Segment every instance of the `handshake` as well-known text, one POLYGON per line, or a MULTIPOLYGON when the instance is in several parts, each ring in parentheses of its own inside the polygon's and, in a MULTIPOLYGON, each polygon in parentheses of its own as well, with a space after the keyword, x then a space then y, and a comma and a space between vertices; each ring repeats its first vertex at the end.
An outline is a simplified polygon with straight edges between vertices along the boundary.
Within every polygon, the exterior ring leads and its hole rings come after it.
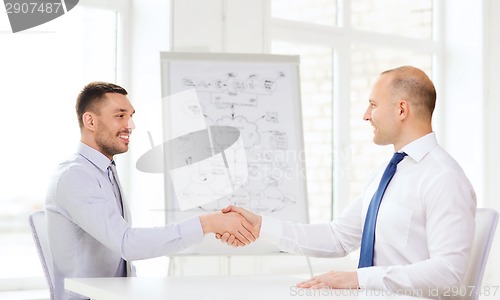
POLYGON ((247 245, 255 241, 259 237, 262 219, 262 217, 240 207, 230 205, 219 212, 202 215, 200 216, 200 220, 204 234, 211 233, 215 233, 216 238, 229 245, 235 247, 239 247, 247 245))
MULTIPOLYGON (((247 245, 256 240, 259 236, 261 229, 262 217, 240 207, 230 205, 219 212, 202 215, 199 217, 201 222, 204 234, 211 233, 215 233, 217 239, 234 247, 238 247, 247 245)), ((359 283, 356 271, 350 272, 340 272, 332 271, 312 278, 308 280, 298 283, 295 287, 302 288, 311 288, 315 289, 330 288, 353 289, 359 289, 359 283)))

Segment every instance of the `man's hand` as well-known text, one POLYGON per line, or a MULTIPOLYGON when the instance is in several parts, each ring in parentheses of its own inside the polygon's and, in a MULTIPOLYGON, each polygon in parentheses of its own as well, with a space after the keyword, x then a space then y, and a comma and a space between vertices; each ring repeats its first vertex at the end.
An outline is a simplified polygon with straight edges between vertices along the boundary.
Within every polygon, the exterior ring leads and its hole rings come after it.
POLYGON ((344 289, 358 289, 359 287, 357 272, 336 272, 332 271, 321 275, 316 276, 306 281, 297 284, 297 287, 302 288, 306 288, 319 289, 327 287, 329 288, 344 289))
POLYGON ((235 212, 227 212, 225 213, 220 212, 216 213, 212 213, 203 215, 200 216, 200 220, 204 234, 211 233, 222 233, 226 232, 234 237, 232 245, 237 247, 247 245, 255 241, 258 235, 258 232, 253 225, 248 222, 243 216, 235 212))
MULTIPOLYGON (((230 205, 222 210, 223 213, 238 213, 250 223, 253 229, 252 231, 255 238, 258 238, 260 231, 262 221, 262 217, 251 212, 241 207, 233 206, 230 205)), ((216 233, 216 238, 229 245, 234 246, 239 246, 238 240, 237 236, 236 236, 229 232, 222 233, 216 233)))

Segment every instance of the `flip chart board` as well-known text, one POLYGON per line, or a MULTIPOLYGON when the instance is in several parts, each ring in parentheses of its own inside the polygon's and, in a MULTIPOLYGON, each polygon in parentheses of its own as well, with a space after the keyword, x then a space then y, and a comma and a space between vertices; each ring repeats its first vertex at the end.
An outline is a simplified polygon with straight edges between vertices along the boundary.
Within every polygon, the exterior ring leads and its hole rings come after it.
MULTIPOLYGON (((216 211, 231 204, 244 207, 256 213, 295 222, 308 223, 308 215, 304 150, 301 111, 299 69, 299 56, 257 54, 197 53, 162 52, 160 56, 161 70, 162 96, 165 100, 163 114, 164 139, 167 140, 178 124, 179 114, 201 114, 207 128, 236 128, 240 133, 246 157, 246 165, 244 182, 236 190, 209 203, 187 210, 181 210, 174 190, 172 173, 165 171, 165 185, 166 219, 168 223, 182 220, 193 216, 216 211), (199 103, 186 104, 180 111, 172 112, 167 109, 173 105, 168 104, 166 99, 172 100, 174 95, 189 90, 195 90, 199 103)), ((203 243, 187 250, 196 253, 256 253, 270 251, 276 251, 276 247, 261 242, 242 248, 232 249, 214 240, 207 239, 203 243)), ((197 190, 210 190, 210 176, 215 174, 202 173, 186 160, 185 172, 192 172, 192 178, 198 185, 197 190)), ((164 170, 170 170, 169 159, 168 147, 164 147, 164 170)), ((185 138, 186 147, 196 147, 196 143, 187 134, 185 138)))

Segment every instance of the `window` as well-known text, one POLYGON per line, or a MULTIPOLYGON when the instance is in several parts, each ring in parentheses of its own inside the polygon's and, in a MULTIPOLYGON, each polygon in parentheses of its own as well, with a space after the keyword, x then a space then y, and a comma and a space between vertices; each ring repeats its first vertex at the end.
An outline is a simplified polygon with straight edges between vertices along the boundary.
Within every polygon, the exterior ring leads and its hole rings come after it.
POLYGON ((277 18, 303 22, 312 23, 330 26, 335 26, 337 17, 336 10, 337 9, 336 0, 318 0, 314 1, 296 0, 273 0, 271 9, 272 17, 277 18))
POLYGON ((74 152, 80 135, 74 108, 77 94, 87 82, 97 80, 117 82, 117 33, 118 13, 113 10, 90 7, 80 4, 66 14, 50 22, 23 32, 12 34, 7 19, 0 21, 1 66, 0 79, 3 87, 0 91, 3 113, 0 119, 0 126, 3 130, 2 146, 0 150, 2 161, 0 200, 2 207, 0 215, 0 263, 4 271, 0 276, 0 290, 45 286, 42 271, 31 236, 28 230, 27 216, 31 211, 43 209, 46 191, 50 177, 57 164, 74 152))
POLYGON ((317 220, 327 221, 331 220, 331 203, 324 199, 330 199, 332 194, 332 169, 333 165, 332 154, 332 120, 333 104, 331 100, 333 85, 333 52, 332 48, 296 43, 280 42, 272 42, 273 53, 300 55, 300 70, 302 111, 306 165, 307 187, 310 216, 317 220))
POLYGON ((403 65, 411 65, 421 68, 433 79, 439 57, 439 50, 433 36, 435 30, 433 1, 387 0, 297 0, 291 1, 273 0, 271 6, 271 52, 279 54, 298 54, 301 58, 301 84, 308 190, 310 216, 311 222, 330 221, 333 214, 338 214, 350 201, 359 196, 369 173, 390 157, 391 148, 373 145, 371 127, 362 117, 367 107, 369 90, 373 81, 384 70, 403 65))
POLYGON ((373 32, 431 40, 432 38, 432 19, 433 15, 432 4, 432 0, 413 1, 409 0, 385 0, 381 1, 367 0, 351 0, 350 13, 351 26, 355 29, 363 30, 373 32))

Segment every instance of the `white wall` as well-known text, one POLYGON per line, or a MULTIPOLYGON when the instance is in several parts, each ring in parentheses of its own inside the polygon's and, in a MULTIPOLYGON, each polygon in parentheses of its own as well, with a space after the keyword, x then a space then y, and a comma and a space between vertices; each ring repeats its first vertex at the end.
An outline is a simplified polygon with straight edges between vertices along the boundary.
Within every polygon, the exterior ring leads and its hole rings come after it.
POLYGON ((461 165, 474 186, 481 206, 483 199, 483 158, 482 154, 483 144, 483 98, 483 51, 484 47, 482 18, 483 14, 483 7, 482 2, 474 0, 465 0, 461 1, 447 0, 444 5, 444 32, 443 36, 444 46, 443 65, 444 69, 442 91, 438 91, 438 101, 441 105, 440 109, 443 116, 444 132, 438 134, 444 146, 461 165))
POLYGON ((500 1, 492 0, 487 0, 485 7, 485 22, 484 27, 486 28, 485 37, 485 80, 484 105, 484 148, 483 152, 485 164, 485 180, 484 184, 485 190, 485 206, 493 207, 500 211, 500 191, 499 187, 500 179, 500 142, 498 130, 500 129, 500 119, 497 115, 500 110, 500 20, 500 1))
MULTIPOLYGON (((500 27, 500 2, 495 0, 465 0, 461 1, 447 0, 444 5, 445 26, 444 31, 445 50, 444 57, 444 102, 444 125, 445 132, 444 145, 463 167, 475 187, 478 198, 478 207, 488 207, 493 208, 500 212, 500 191, 498 187, 500 180, 500 156, 500 141, 498 137, 498 130, 500 126, 500 121, 496 114, 500 109, 500 27)), ((490 253, 488 265, 483 282, 483 287, 499 285, 500 273, 497 268, 500 264, 500 229, 497 235, 490 253)))
MULTIPOLYGON (((499 138, 500 120, 497 115, 500 110, 500 18, 500 1, 494 0, 484 0, 484 19, 483 28, 485 28, 484 37, 485 41, 484 58, 484 101, 483 105, 484 115, 483 123, 484 129, 483 150, 481 154, 484 162, 484 206, 493 208, 500 212, 500 190, 499 186, 500 182, 500 140, 499 138)), ((500 265, 500 229, 497 228, 497 232, 491 252, 488 266, 486 271, 485 280, 485 284, 495 286, 500 282, 500 272, 497 270, 500 265)))

